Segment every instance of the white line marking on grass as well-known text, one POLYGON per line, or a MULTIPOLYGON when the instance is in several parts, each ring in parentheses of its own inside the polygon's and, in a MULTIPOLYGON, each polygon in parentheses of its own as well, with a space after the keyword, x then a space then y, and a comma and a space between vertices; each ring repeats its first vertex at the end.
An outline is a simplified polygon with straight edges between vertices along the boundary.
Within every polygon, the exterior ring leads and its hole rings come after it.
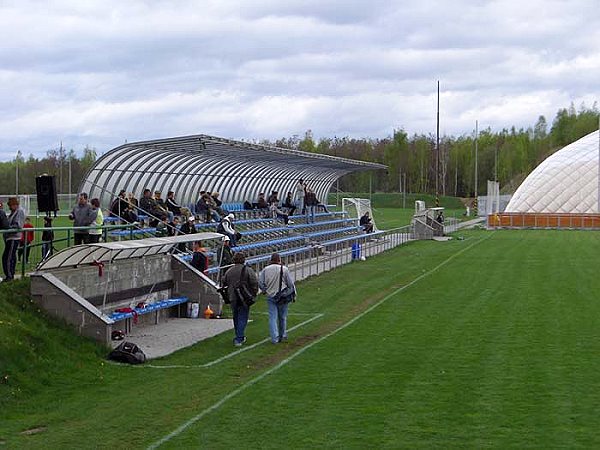
POLYGON ((464 253, 476 245, 488 239, 495 233, 491 233, 490 235, 469 245, 452 255, 429 271, 422 274, 407 284, 395 290, 370 307, 344 324, 316 340, 303 347, 271 368, 254 378, 239 387, 223 397, 218 401, 184 423, 176 429, 159 440, 150 445, 147 449, 152 450, 157 448, 163 444, 178 436, 188 428, 210 413, 218 409, 229 400, 278 370, 317 344, 334 335, 343 330, 374 310, 391 298, 415 284, 438 270, 460 255, 464 253))
MULTIPOLYGON (((142 368, 144 367, 156 369, 177 369, 188 368, 186 369, 195 368, 207 368, 222 362, 241 353, 252 349, 260 345, 270 342, 270 338, 266 338, 256 343, 239 349, 210 362, 198 365, 151 365, 151 364, 136 366, 142 368)), ((289 333, 311 322, 324 316, 324 313, 320 313, 288 329, 289 333)))

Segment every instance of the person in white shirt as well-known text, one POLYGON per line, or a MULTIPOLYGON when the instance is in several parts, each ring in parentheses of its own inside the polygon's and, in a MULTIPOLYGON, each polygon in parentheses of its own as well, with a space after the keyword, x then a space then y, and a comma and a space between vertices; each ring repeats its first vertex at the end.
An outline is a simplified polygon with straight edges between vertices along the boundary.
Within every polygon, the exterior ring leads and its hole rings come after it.
POLYGON ((271 257, 270 264, 261 271, 259 275, 259 287, 262 293, 266 293, 269 315, 269 327, 271 342, 275 344, 287 341, 287 315, 289 303, 277 302, 276 295, 282 290, 289 287, 296 291, 295 285, 288 268, 282 264, 281 258, 278 253, 273 253, 271 257))

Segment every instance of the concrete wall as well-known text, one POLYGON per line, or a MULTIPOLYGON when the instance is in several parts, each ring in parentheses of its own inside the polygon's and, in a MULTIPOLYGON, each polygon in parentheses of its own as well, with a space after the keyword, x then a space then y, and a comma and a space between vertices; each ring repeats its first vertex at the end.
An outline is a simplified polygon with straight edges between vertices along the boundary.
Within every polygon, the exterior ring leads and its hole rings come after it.
POLYGON ((74 291, 70 291, 66 285, 62 290, 58 285, 61 283, 54 283, 40 275, 31 275, 31 294, 33 299, 37 304, 51 315, 60 319, 64 320, 75 328, 78 333, 104 343, 109 343, 112 329, 110 324, 108 324, 100 318, 95 308, 77 295, 74 291))
MULTIPOLYGON (((171 257, 163 254, 125 260, 120 260, 114 263, 105 265, 102 278, 98 274, 98 268, 94 266, 87 266, 54 270, 52 274, 84 298, 96 297, 105 293, 110 294, 142 286, 150 286, 154 284, 172 280, 172 275, 170 263, 171 257)), ((168 298, 172 294, 168 291, 161 291, 139 297, 134 297, 125 303, 136 305, 140 301, 152 302, 156 300, 168 298)))
POLYGON ((196 302, 200 303, 200 313, 204 311, 209 303, 213 311, 220 313, 223 305, 222 304, 221 296, 211 286, 204 282, 199 275, 188 269, 188 267, 173 257, 171 264, 173 276, 173 280, 175 284, 174 291, 180 296, 184 296, 188 297, 190 302, 196 302))
MULTIPOLYGON (((197 274, 191 270, 184 264, 174 259, 169 255, 154 255, 146 257, 119 261, 105 266, 103 276, 98 276, 98 267, 90 266, 60 269, 47 272, 34 273, 31 277, 31 296, 37 304, 52 315, 74 326, 78 333, 109 344, 112 331, 118 329, 126 331, 126 321, 108 323, 101 311, 108 314, 118 307, 135 304, 140 301, 150 303, 156 300, 178 296, 187 296, 191 302, 199 302, 202 312, 210 302, 212 311, 220 312, 221 299, 219 294, 197 274), (166 282, 174 287, 138 297, 127 298, 113 303, 107 303, 103 309, 102 302, 95 305, 86 299, 96 297, 105 293, 112 294, 166 282)), ((157 320, 161 322, 170 317, 185 316, 186 304, 139 316, 133 327, 152 326, 157 320)))

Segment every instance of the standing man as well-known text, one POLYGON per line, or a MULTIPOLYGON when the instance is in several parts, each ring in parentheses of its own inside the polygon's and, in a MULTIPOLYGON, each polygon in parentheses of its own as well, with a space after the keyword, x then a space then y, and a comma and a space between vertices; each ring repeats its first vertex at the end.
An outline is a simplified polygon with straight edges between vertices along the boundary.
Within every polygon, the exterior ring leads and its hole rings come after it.
MULTIPOLYGON (((16 264, 16 257, 22 233, 19 231, 11 233, 4 233, 4 242, 5 246, 2 258, 3 268, 5 275, 5 281, 10 281, 14 279, 16 264)), ((25 221, 25 212, 19 205, 19 201, 17 197, 12 197, 8 198, 9 214, 7 217, 7 229, 14 229, 18 230, 22 229, 25 221)))
POLYGON ((305 211, 304 207, 305 189, 305 185, 302 179, 299 179, 299 180, 295 187, 295 193, 296 209, 301 212, 299 213, 304 215, 305 211))
POLYGON ((310 188, 306 188, 306 192, 304 202, 305 206, 306 220, 307 223, 315 223, 315 213, 317 205, 317 200, 316 195, 310 188))
POLYGON ((235 334, 233 341, 234 346, 239 347, 243 345, 246 341, 245 331, 249 316, 250 307, 243 300, 237 297, 235 290, 239 285, 244 284, 255 297, 258 292, 258 283, 256 275, 253 269, 245 265, 245 256, 243 252, 236 252, 233 257, 233 261, 234 265, 227 271, 222 281, 222 286, 228 286, 227 291, 231 304, 235 334))
MULTIPOLYGON (((94 223, 97 216, 97 212, 88 202, 88 193, 80 193, 78 199, 78 204, 73 209, 69 217, 69 219, 74 221, 73 226, 76 227, 88 227, 94 223)), ((74 239, 75 245, 88 244, 90 239, 88 230, 74 230, 74 239)))
POLYGON ((288 268, 284 266, 278 253, 273 253, 271 257, 270 264, 261 271, 259 275, 259 287, 261 291, 266 293, 269 315, 269 327, 271 342, 275 344, 287 341, 287 319, 288 303, 277 303, 274 297, 282 290, 289 287, 296 291, 295 285, 288 268))

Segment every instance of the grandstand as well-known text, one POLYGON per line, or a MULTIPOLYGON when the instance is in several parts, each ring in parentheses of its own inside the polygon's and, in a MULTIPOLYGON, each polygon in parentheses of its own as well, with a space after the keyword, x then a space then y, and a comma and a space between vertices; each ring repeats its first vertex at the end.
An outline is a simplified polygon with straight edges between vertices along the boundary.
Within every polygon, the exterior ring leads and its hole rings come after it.
MULTIPOLYGON (((291 223, 283 222, 270 210, 256 207, 248 210, 247 205, 256 199, 258 192, 293 192, 300 178, 322 199, 326 199, 329 190, 338 177, 353 171, 385 169, 383 165, 235 141, 201 135, 184 137, 126 144, 110 151, 100 158, 87 174, 80 189, 99 199, 105 208, 112 204, 118 192, 124 190, 139 198, 144 190, 176 192, 178 202, 193 211, 200 190, 219 191, 223 200, 222 209, 235 215, 235 229, 241 236, 232 251, 245 253, 247 264, 259 270, 265 265, 273 252, 278 252, 298 280, 327 271, 358 258, 373 255, 411 240, 409 228, 365 233, 358 223, 358 217, 345 210, 317 212, 310 221, 308 214, 290 215, 291 223)), ((221 265, 222 235, 217 233, 218 222, 194 223, 196 234, 180 234, 179 226, 169 224, 174 237, 157 237, 157 215, 136 206, 139 221, 122 228, 107 229, 104 243, 70 247, 43 261, 32 278, 32 294, 40 305, 78 327, 79 332, 103 342, 109 342, 112 329, 121 329, 130 332, 133 328, 185 315, 185 305, 195 301, 202 310, 209 304, 221 304, 218 290, 225 265, 221 265), (189 243, 200 239, 210 262, 204 274, 190 265, 189 243)), ((107 215, 106 224, 116 224, 125 218, 107 215)))

